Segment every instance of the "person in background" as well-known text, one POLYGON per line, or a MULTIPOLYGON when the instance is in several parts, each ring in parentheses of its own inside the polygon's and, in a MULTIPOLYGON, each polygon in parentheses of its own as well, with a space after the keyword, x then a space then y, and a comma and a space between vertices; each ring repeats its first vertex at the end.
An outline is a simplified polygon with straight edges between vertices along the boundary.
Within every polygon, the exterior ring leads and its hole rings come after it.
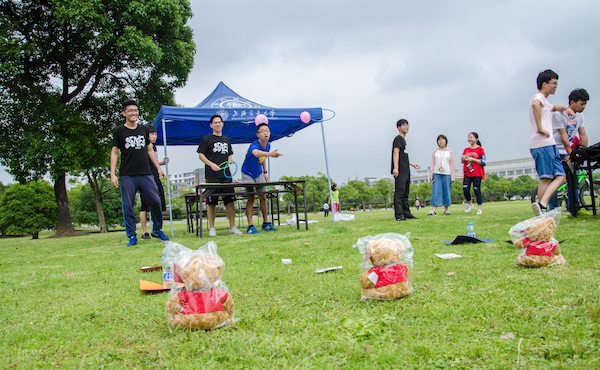
POLYGON ((436 216, 437 207, 444 205, 445 210, 443 215, 450 215, 449 208, 451 205, 451 185, 455 180, 455 162, 453 153, 451 149, 447 148, 447 137, 444 135, 438 135, 437 140, 438 147, 432 154, 430 170, 430 180, 432 183, 432 194, 431 199, 432 211, 427 215, 432 216, 436 216))
MULTIPOLYGON (((585 89, 579 88, 572 91, 569 96, 569 108, 573 110, 575 116, 571 117, 563 111, 554 112, 552 116, 553 128, 553 134, 567 179, 567 187, 571 192, 574 188, 575 200, 575 213, 579 207, 577 183, 573 184, 572 173, 568 162, 572 150, 580 144, 587 147, 588 145, 588 137, 585 128, 585 121, 583 112, 589 99, 589 95, 585 89)), ((548 209, 553 209, 559 206, 556 192, 550 200, 548 204, 548 209)), ((570 204, 567 204, 567 208, 571 210, 570 204)), ((570 197, 566 199, 570 202, 570 197)))
POLYGON ((324 213, 324 217, 327 217, 329 212, 329 205, 326 201, 323 205, 324 213))
POLYGON ((482 214, 482 206, 481 183, 485 176, 484 166, 486 165, 486 157, 477 133, 472 131, 468 136, 469 147, 465 148, 461 157, 461 161, 463 164, 463 193, 468 204, 467 205, 465 212, 468 213, 474 208, 470 191, 471 184, 473 184, 473 191, 474 191, 478 206, 477 215, 482 214))
MULTIPOLYGON (((213 131, 211 134, 204 136, 197 150, 199 154, 199 158, 205 165, 206 179, 208 183, 231 183, 232 181, 229 166, 223 170, 219 165, 225 162, 233 163, 231 143, 228 137, 223 135, 223 129, 224 123, 220 115, 214 114, 210 120, 210 126, 213 131)), ((216 207, 220 196, 225 205, 228 220, 230 225, 229 234, 242 234, 235 225, 235 207, 234 202, 236 198, 234 195, 220 195, 234 192, 232 188, 223 187, 215 189, 212 194, 208 199, 208 206, 207 215, 210 227, 209 236, 216 236, 215 220, 216 216, 216 207)))
POLYGON ((137 244, 136 227, 136 222, 134 210, 135 196, 138 191, 145 197, 150 206, 153 225, 153 234, 162 241, 170 240, 162 231, 163 222, 159 195, 155 180, 152 175, 149 164, 151 162, 160 176, 167 178, 160 168, 150 141, 148 131, 146 127, 137 123, 139 115, 137 102, 132 99, 127 99, 122 104, 123 109, 122 113, 126 120, 124 124, 117 127, 113 134, 113 145, 110 158, 110 174, 112 186, 121 188, 122 205, 126 234, 129 239, 127 246, 133 246, 137 244), (119 177, 116 176, 116 168, 120 151, 121 159, 119 177))
POLYGON ((407 150, 406 136, 409 131, 409 122, 405 119, 399 119, 396 124, 399 134, 394 138, 392 154, 392 170, 391 172, 395 179, 394 205, 395 217, 396 221, 403 221, 416 218, 410 211, 408 202, 408 198, 410 183, 410 165, 416 169, 420 169, 419 165, 410 162, 407 150))
POLYGON ((339 192, 338 185, 334 182, 331 186, 332 193, 331 197, 332 197, 331 201, 333 214, 338 213, 339 205, 339 192))
MULTIPOLYGON (((242 166, 242 183, 263 183, 269 180, 267 172, 266 161, 266 157, 271 157, 276 158, 283 155, 276 150, 270 151, 271 146, 269 142, 270 136, 270 130, 267 123, 260 123, 257 127, 257 135, 258 139, 251 143, 242 166)), ((248 223, 247 234, 258 234, 259 232, 253 224, 253 213, 254 199, 255 195, 249 193, 258 193, 259 205, 263 219, 263 223, 261 229, 265 231, 277 231, 269 220, 266 197, 266 186, 255 187, 250 186, 246 188, 248 193, 246 207, 246 212, 248 223)))
POLYGON ((536 216, 547 211, 547 204, 556 191, 565 181, 565 175, 556 143, 552 134, 553 130, 552 121, 552 112, 564 111, 572 118, 575 114, 571 108, 557 105, 550 104, 547 98, 556 92, 558 76, 553 70, 546 70, 538 74, 537 81, 538 92, 532 97, 529 106, 529 117, 531 130, 529 144, 530 151, 535 163, 539 179, 538 192, 538 202, 532 203, 532 210, 536 216))
MULTIPOLYGON (((147 240, 151 239, 151 236, 156 238, 158 236, 154 233, 150 234, 147 231, 147 213, 150 209, 148 203, 143 195, 140 195, 141 199, 140 217, 140 221, 142 232, 142 239, 147 240)), ((150 167, 151 171, 157 186, 161 203, 161 208, 163 212, 166 211, 166 204, 163 186, 158 173, 149 157, 150 167)), ((155 145, 157 138, 157 131, 155 126, 148 126, 149 139, 152 144, 155 157, 158 159, 157 149, 155 145)), ((163 161, 158 162, 161 166, 168 163, 168 157, 165 157, 163 161)))

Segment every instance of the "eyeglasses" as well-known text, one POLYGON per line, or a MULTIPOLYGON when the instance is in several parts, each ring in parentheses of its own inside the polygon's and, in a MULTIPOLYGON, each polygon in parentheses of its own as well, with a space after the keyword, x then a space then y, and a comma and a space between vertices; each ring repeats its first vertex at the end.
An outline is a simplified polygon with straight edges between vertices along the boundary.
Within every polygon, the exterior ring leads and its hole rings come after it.
POLYGON ((268 133, 270 133, 270 130, 262 130, 258 131, 259 134, 268 133))
POLYGON ((124 113, 138 113, 138 109, 129 109, 124 111, 126 112, 124 113))
POLYGON ((553 82, 549 82, 547 83, 555 86, 559 85, 558 84, 557 81, 553 82))

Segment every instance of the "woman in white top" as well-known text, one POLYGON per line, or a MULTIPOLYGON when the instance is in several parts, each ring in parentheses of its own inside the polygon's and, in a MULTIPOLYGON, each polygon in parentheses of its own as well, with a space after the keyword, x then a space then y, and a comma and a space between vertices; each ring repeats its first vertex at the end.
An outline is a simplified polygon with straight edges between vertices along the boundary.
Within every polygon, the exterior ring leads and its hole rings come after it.
POLYGON ((437 140, 438 147, 432 154, 430 170, 430 180, 432 183, 432 194, 431 199, 432 211, 427 215, 436 216, 437 207, 444 205, 445 210, 444 215, 450 215, 448 208, 451 204, 451 185, 455 179, 455 162, 453 152, 447 146, 448 141, 446 135, 438 135, 437 140))

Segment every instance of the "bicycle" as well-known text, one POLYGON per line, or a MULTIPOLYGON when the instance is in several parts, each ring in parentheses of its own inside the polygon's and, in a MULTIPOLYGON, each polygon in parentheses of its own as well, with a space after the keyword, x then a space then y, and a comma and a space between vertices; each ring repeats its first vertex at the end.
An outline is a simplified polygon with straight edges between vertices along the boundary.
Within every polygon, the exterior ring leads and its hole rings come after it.
MULTIPOLYGON (((577 176, 578 189, 579 191, 578 196, 580 207, 588 210, 592 210, 591 199, 588 202, 588 197, 594 196, 595 199, 599 198, 597 194, 590 194, 590 186, 589 179, 586 174, 581 170, 577 176)), ((562 207, 562 199, 568 199, 567 183, 563 183, 558 189, 556 193, 558 200, 558 205, 562 207)), ((537 196, 538 186, 531 192, 531 203, 537 202, 537 196)), ((593 180, 595 192, 600 189, 600 180, 593 180)), ((598 201, 596 199, 595 204, 598 205, 598 201)))

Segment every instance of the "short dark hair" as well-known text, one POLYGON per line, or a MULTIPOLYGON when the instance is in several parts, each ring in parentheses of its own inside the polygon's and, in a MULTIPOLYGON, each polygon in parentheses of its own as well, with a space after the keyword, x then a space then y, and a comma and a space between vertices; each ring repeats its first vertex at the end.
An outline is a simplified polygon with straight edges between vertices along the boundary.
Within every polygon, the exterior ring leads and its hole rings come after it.
POLYGON ((268 124, 263 122, 264 123, 259 123, 261 124, 257 125, 257 134, 258 132, 260 129, 260 128, 265 126, 269 127, 268 124))
POLYGON ((148 125, 147 128, 149 133, 153 132, 157 132, 157 131, 156 127, 152 125, 148 125))
POLYGON ((219 118, 223 121, 222 117, 218 114, 214 114, 212 117, 211 115, 210 122, 212 125, 213 121, 215 118, 219 118))
POLYGON ((544 82, 547 83, 551 81, 549 80, 555 79, 559 80, 559 76, 553 71, 549 69, 539 73, 537 79, 537 84, 538 90, 541 90, 544 82))
POLYGON ((442 134, 438 135, 438 136, 436 140, 436 142, 439 141, 440 138, 444 139, 446 143, 446 147, 448 144, 448 140, 446 136, 442 134))
POLYGON ((123 111, 125 111, 126 107, 129 106, 133 105, 137 107, 138 105, 137 101, 133 99, 127 99, 122 102, 123 111))
POLYGON ((337 185, 338 184, 334 183, 331 185, 331 189, 333 192, 334 189, 337 185))
POLYGON ((581 88, 576 88, 570 93, 569 98, 569 105, 572 101, 577 102, 580 100, 586 101, 586 103, 589 99, 589 95, 587 91, 585 89, 581 88))
POLYGON ((397 121, 397 127, 399 127, 405 124, 409 124, 407 120, 405 119, 401 119, 397 121))

